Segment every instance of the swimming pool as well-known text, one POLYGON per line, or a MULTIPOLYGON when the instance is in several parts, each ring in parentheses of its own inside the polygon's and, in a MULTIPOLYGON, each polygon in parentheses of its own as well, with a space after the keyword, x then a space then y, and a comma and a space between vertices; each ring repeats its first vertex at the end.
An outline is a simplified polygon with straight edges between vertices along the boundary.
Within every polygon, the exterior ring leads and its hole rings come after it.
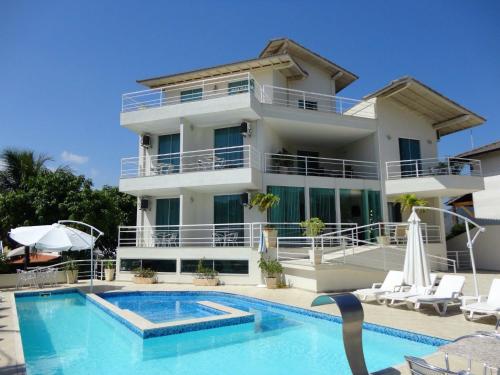
POLYGON ((175 321, 221 315, 225 314, 224 312, 198 303, 199 299, 196 300, 187 295, 178 293, 174 294, 156 293, 105 293, 99 294, 100 297, 120 308, 120 309, 129 310, 141 316, 150 321, 155 323, 175 321))
MULTIPOLYGON (((287 374, 334 375, 350 374, 341 339, 341 325, 332 320, 338 319, 328 315, 266 302, 247 297, 215 292, 189 292, 178 294, 193 301, 210 301, 242 310, 255 312, 255 322, 174 335, 143 339, 80 294, 74 293, 54 294, 48 297, 32 296, 17 296, 16 301, 26 362, 29 374, 167 374, 186 375, 205 374, 228 375, 271 375, 287 374)), ((390 330, 388 335, 384 327, 368 325, 362 334, 368 368, 372 372, 403 362, 403 355, 423 356, 434 352, 445 341, 400 331, 390 330)), ((159 292, 171 299, 172 293, 159 292)))

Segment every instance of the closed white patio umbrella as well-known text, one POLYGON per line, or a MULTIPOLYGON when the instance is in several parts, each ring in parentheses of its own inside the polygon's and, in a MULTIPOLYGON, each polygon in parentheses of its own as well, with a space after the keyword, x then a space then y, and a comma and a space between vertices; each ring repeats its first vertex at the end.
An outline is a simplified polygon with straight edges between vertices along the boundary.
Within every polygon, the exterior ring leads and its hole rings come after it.
POLYGON ((421 221, 417 214, 413 211, 408 220, 409 224, 407 238, 407 243, 403 273, 403 279, 406 285, 415 285, 418 287, 426 287, 431 286, 430 269, 424 245, 420 223, 421 221))

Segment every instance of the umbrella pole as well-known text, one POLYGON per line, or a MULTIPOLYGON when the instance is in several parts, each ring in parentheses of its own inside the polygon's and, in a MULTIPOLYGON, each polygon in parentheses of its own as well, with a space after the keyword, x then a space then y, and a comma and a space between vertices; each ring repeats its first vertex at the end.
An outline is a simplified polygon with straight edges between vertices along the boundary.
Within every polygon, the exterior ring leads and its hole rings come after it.
POLYGON ((91 249, 91 270, 90 277, 91 275, 90 282, 90 292, 93 293, 93 284, 94 270, 93 253, 94 245, 93 228, 91 228, 91 249))
POLYGON ((29 266, 30 260, 30 246, 25 246, 24 249, 25 252, 24 257, 24 270, 26 270, 27 271, 29 266))
POLYGON ((473 251, 473 240, 471 240, 470 231, 468 222, 466 222, 467 245, 470 255, 471 265, 473 273, 473 277, 475 293, 476 297, 479 297, 479 291, 477 278, 476 269, 473 251))

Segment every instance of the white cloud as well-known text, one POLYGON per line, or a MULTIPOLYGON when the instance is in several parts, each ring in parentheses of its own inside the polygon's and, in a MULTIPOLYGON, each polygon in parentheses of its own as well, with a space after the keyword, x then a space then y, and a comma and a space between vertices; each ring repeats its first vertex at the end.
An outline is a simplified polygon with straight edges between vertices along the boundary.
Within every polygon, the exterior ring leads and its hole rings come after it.
POLYGON ((89 157, 75 154, 67 151, 63 151, 61 155, 62 160, 69 163, 75 164, 79 164, 79 165, 87 163, 89 159, 89 157))

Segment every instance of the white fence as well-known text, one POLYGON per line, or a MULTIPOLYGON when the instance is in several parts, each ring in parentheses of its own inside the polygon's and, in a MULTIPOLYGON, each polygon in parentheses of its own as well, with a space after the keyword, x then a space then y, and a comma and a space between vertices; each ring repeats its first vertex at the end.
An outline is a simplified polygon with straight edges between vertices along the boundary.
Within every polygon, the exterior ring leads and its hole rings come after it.
POLYGON ((455 157, 445 157, 441 158, 437 158, 417 159, 386 162, 386 171, 388 180, 395 179, 417 177, 424 177, 446 175, 477 176, 482 176, 481 164, 481 160, 459 158, 455 157))
POLYGON ((312 176, 318 176, 342 178, 353 178, 377 180, 379 178, 377 162, 349 160, 319 157, 301 156, 288 154, 272 153, 264 153, 264 169, 266 173, 312 176))
POLYGON ((197 80, 180 84, 170 85, 127 93, 122 95, 122 112, 126 112, 168 106, 197 101, 207 100, 245 93, 251 93, 262 103, 295 108, 313 111, 334 113, 375 119, 374 102, 365 101, 325 94, 304 91, 269 85, 262 85, 249 73, 242 73, 207 79, 197 80))
POLYGON ((221 170, 235 168, 247 168, 251 167, 259 169, 261 164, 260 155, 252 146, 248 145, 231 147, 191 151, 175 153, 136 157, 125 158, 121 160, 121 178, 130 178, 150 176, 165 175, 180 173, 221 170))
MULTIPOLYGON (((261 231, 266 227, 270 227, 276 231, 277 236, 294 236, 299 237, 303 235, 304 229, 300 227, 299 223, 277 223, 256 222, 250 223, 204 224, 182 225, 142 226, 123 226, 119 227, 118 247, 156 247, 160 248, 177 247, 195 247, 199 246, 206 247, 222 247, 240 246, 253 247, 258 245, 261 231)), ((345 229, 356 225, 349 223, 325 223, 324 233, 345 229)))

